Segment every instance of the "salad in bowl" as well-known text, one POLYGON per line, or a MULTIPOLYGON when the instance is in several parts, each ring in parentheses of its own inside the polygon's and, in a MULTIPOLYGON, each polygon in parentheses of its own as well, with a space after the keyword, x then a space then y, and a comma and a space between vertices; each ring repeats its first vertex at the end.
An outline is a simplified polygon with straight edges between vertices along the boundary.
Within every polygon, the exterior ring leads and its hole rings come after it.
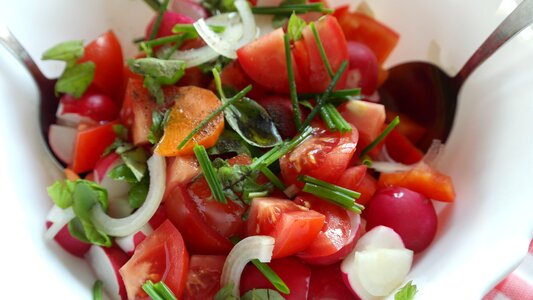
MULTIPOLYGON (((75 35, 48 45, 41 58, 58 62, 56 92, 60 98, 56 123, 48 129, 51 150, 66 168, 47 178, 47 209, 40 214, 48 247, 60 253, 64 271, 72 273, 87 295, 117 299, 252 299, 257 296, 269 299, 369 299, 449 296, 443 285, 453 282, 470 286, 463 295, 478 297, 520 259, 531 236, 531 221, 520 212, 513 221, 518 233, 503 239, 505 245, 494 247, 501 258, 491 267, 500 274, 482 275, 475 265, 485 261, 464 256, 487 245, 467 217, 487 223, 480 212, 496 205, 486 193, 492 178, 471 178, 472 172, 501 170, 501 165, 480 165, 480 158, 459 150, 471 133, 460 128, 478 128, 465 120, 484 120, 485 113, 463 116, 472 107, 459 107, 457 123, 446 146, 438 139, 426 150, 415 145, 428 129, 380 104, 378 88, 386 79, 388 63, 403 50, 401 28, 411 38, 408 28, 378 18, 387 5, 346 5, 321 2, 289 1, 252 3, 242 0, 223 2, 176 0, 115 3, 101 6, 144 16, 135 21, 137 28, 108 26, 84 42, 75 35), (464 274, 481 277, 466 283, 448 278, 463 260, 474 260, 464 274), (464 236, 476 241, 475 245, 461 245, 464 236), (472 169, 461 173, 461 163, 472 169), (483 195, 488 201, 470 200, 483 195), (442 259, 445 252, 455 259, 442 259), (486 205, 476 210, 473 203, 486 205), (82 271, 83 260, 89 267, 82 271)), ((486 143, 486 135, 475 134, 472 140, 486 143)), ((517 212, 526 203, 517 199, 517 212)), ((499 194, 503 190, 491 187, 490 193, 499 194)), ((507 220, 503 212, 495 220, 507 220)))

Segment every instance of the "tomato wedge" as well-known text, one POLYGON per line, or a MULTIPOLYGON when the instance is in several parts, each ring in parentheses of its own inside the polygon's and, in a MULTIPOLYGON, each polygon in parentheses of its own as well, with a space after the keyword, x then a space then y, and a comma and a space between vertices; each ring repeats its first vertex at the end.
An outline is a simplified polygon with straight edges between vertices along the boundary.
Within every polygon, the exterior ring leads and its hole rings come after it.
POLYGON ((349 254, 355 245, 359 235, 360 217, 356 214, 347 210, 311 195, 300 195, 294 201, 295 203, 309 208, 318 212, 325 216, 325 222, 321 230, 314 241, 303 251, 296 254, 302 260, 310 264, 325 265, 334 263, 339 261, 349 254))
POLYGON ((135 252, 128 262, 120 269, 127 291, 128 299, 150 299, 141 286, 148 280, 155 282, 163 281, 179 299, 185 286, 189 263, 189 256, 181 235, 168 219, 151 234, 136 248, 135 252))
POLYGON ((189 270, 182 299, 185 300, 198 300, 213 299, 216 294, 220 289, 220 278, 226 258, 224 255, 192 255, 189 264, 189 270))
POLYGON ((113 129, 113 125, 117 125, 116 121, 102 125, 92 126, 86 127, 89 125, 80 124, 75 143, 72 166, 70 166, 73 171, 77 173, 81 173, 89 171, 93 169, 107 147, 112 144, 116 137, 116 135, 113 129))
POLYGON ((368 202, 376 191, 378 186, 377 180, 371 175, 367 173, 367 165, 360 165, 347 168, 343 173, 339 179, 336 184, 340 186, 361 193, 360 197, 355 201, 358 203, 364 205, 368 202))
POLYGON ((426 163, 420 162, 413 169, 404 172, 388 173, 381 173, 379 180, 379 186, 397 186, 404 187, 419 193, 431 199, 446 202, 453 202, 455 199, 455 193, 451 177, 444 174, 427 165, 426 163))
POLYGON ((296 204, 290 200, 275 198, 253 198, 246 224, 246 231, 248 236, 255 235, 268 235, 274 237, 275 243, 273 254, 273 258, 279 258, 289 256, 305 249, 310 245, 317 236, 324 224, 325 216, 317 212, 296 204))
POLYGON ((358 140, 358 130, 352 127, 352 131, 344 134, 337 132, 331 132, 325 129, 323 125, 318 125, 314 127, 312 135, 306 140, 290 152, 280 158, 281 173, 283 180, 289 185, 294 184, 298 186, 303 186, 302 182, 297 180, 298 176, 303 175, 307 175, 329 182, 336 182, 349 163, 355 151, 358 140))
MULTIPOLYGON (((310 268, 295 258, 291 257, 290 257, 273 260, 268 264, 275 272, 286 284, 290 291, 287 295, 280 293, 287 300, 292 300, 307 299, 311 272, 310 268)), ((241 295, 250 290, 255 289, 264 289, 262 288, 277 290, 255 266, 248 264, 241 275, 240 289, 241 295)))
POLYGON ((95 71, 94 78, 89 88, 96 90, 106 95, 113 97, 117 103, 122 103, 120 97, 123 87, 124 79, 123 66, 124 60, 121 46, 116 36, 113 31, 108 31, 85 46, 84 55, 79 61, 80 63, 88 61, 94 62, 95 66, 95 71))

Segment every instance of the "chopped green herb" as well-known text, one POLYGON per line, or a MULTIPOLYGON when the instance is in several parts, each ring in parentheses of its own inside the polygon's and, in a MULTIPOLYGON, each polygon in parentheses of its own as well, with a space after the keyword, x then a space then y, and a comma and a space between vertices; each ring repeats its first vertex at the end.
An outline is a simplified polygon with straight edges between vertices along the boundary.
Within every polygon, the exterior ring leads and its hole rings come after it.
POLYGON ((221 288, 214 297, 213 300, 238 300, 234 297, 233 296, 233 292, 234 284, 232 283, 229 284, 221 288))
POLYGON ((126 166, 131 170, 137 180, 140 181, 147 172, 147 155, 144 149, 139 147, 134 149, 123 152, 124 153, 119 153, 126 166))
POLYGON ((93 80, 95 71, 95 65, 92 61, 88 61, 80 64, 75 64, 67 67, 62 74, 58 79, 55 86, 55 93, 66 93, 71 95, 77 98, 81 97, 93 80))
POLYGON ((135 209, 141 207, 145 200, 147 196, 149 188, 149 176, 144 176, 142 180, 131 185, 131 187, 129 191, 128 192, 128 202, 130 206, 131 207, 135 209))
POLYGON ((222 185, 224 193, 227 197, 234 201, 240 200, 248 205, 254 195, 268 195, 271 191, 273 187, 269 184, 261 184, 257 182, 260 173, 258 170, 254 170, 248 165, 237 164, 231 165, 225 160, 218 158, 213 161, 213 165, 216 171, 218 177, 222 185))
MULTIPOLYGON (((358 96, 362 93, 361 92, 360 88, 354 88, 356 89, 337 90, 330 93, 329 99, 334 99, 358 96)), ((300 99, 310 99, 322 97, 323 93, 308 93, 306 94, 300 94, 298 95, 300 99)))
POLYGON ((299 17, 293 12, 290 17, 289 20, 288 24, 287 33, 291 41, 297 41, 301 39, 302 37, 302 33, 305 27, 306 27, 306 21, 299 17))
POLYGON ((168 120, 169 116, 170 110, 166 110, 163 114, 162 112, 158 110, 154 110, 152 113, 152 123, 148 136, 148 141, 152 144, 156 144, 161 138, 164 132, 164 128, 168 120))
POLYGON ((68 65, 72 65, 76 63, 76 61, 82 57, 84 53, 83 41, 79 40, 73 41, 67 41, 59 44, 55 46, 44 52, 42 56, 42 60, 52 60, 65 61, 68 65))
POLYGON ((145 52, 148 58, 153 56, 153 48, 164 45, 171 44, 177 47, 181 46, 185 40, 195 38, 195 36, 191 36, 187 34, 179 34, 175 35, 167 36, 147 41, 142 41, 139 45, 140 50, 145 52))
POLYGON ((120 164, 116 166, 108 173, 109 177, 115 180, 119 180, 124 181, 130 184, 135 184, 139 181, 137 179, 129 167, 124 164, 120 164))
POLYGON ((252 157, 252 152, 248 146, 239 135, 233 131, 229 129, 225 129, 218 139, 215 145, 207 150, 209 155, 217 155, 231 153, 241 154, 245 154, 252 157))
POLYGON ((154 11, 158 11, 161 5, 160 1, 158 0, 144 0, 145 3, 151 7, 154 11))
POLYGON ((213 15, 218 15, 222 13, 236 11, 236 7, 234 5, 234 0, 203 0, 202 2, 201 0, 201 5, 213 15))
POLYGON ((215 200, 221 203, 226 204, 227 202, 220 180, 204 147, 200 145, 196 144, 193 150, 198 160, 200 166, 203 172, 205 178, 212 192, 212 194, 215 200))
POLYGON ((177 300, 176 296, 173 293, 167 285, 162 281, 159 282, 155 284, 150 280, 147 280, 142 286, 142 288, 146 293, 152 300, 177 300))
POLYGON ((388 125, 378 137, 370 144, 362 150, 359 156, 359 157, 363 157, 369 152, 377 145, 383 140, 384 140, 389 133, 398 125, 400 121, 399 116, 396 116, 388 125))
POLYGON ((265 168, 261 168, 261 172, 268 178, 270 182, 272 182, 274 186, 278 188, 279 190, 284 191, 286 188, 285 184, 281 181, 281 179, 274 174, 268 167, 263 167, 265 168))
POLYGON ((224 67, 233 61, 233 60, 224 56, 220 55, 218 58, 213 61, 209 62, 207 62, 198 66, 198 67, 204 74, 211 73, 213 69, 215 69, 219 72, 221 72, 224 67))
POLYGON ((103 298, 103 294, 102 290, 103 282, 100 280, 96 280, 93 286, 93 300, 102 300, 103 298))
POLYGON ((338 131, 335 124, 332 119, 332 117, 329 112, 325 105, 322 107, 321 107, 319 112, 322 119, 326 125, 326 126, 329 130, 333 132, 338 131))
POLYGON ((253 259, 251 262, 267 279, 268 281, 272 283, 276 289, 282 293, 286 294, 290 294, 290 290, 288 286, 286 284, 272 268, 267 264, 261 262, 257 259, 253 259))
POLYGON ((397 300, 410 300, 414 299, 415 296, 418 291, 416 285, 412 285, 412 281, 410 281, 404 286, 395 294, 394 299, 397 300))
POLYGON ((361 213, 363 206, 355 202, 355 200, 360 197, 360 193, 323 181, 309 176, 301 176, 298 180, 305 182, 304 189, 303 187, 302 191, 312 194, 339 206, 357 213, 361 213))
POLYGON ((60 208, 65 209, 72 205, 72 195, 75 185, 74 181, 66 181, 68 180, 63 181, 57 180, 49 187, 47 189, 48 194, 55 204, 60 208))
POLYGON ((252 289, 244 294, 240 299, 243 300, 284 300, 285 298, 276 291, 275 290, 267 289, 252 289))
POLYGON ((302 124, 301 118, 302 118, 300 109, 298 101, 297 90, 292 63, 292 59, 290 47, 290 43, 288 34, 284 34, 284 40, 285 56, 287 68, 289 84, 291 102, 294 113, 294 121, 297 129, 302 129, 301 122, 302 124))
POLYGON ((158 8, 158 15, 155 21, 151 32, 148 40, 152 40, 156 38, 158 32, 162 22, 164 13, 167 9, 168 4, 170 0, 162 0, 158 8))
POLYGON ((314 22, 310 22, 310 27, 312 31, 319 50, 320 54, 328 72, 330 78, 333 78, 334 74, 333 70, 324 49, 323 44, 320 37, 315 24, 314 22))
POLYGON ((342 133, 351 132, 352 128, 349 123, 345 120, 334 105, 330 103, 327 103, 323 108, 327 111, 334 125, 334 129, 339 131, 342 133))

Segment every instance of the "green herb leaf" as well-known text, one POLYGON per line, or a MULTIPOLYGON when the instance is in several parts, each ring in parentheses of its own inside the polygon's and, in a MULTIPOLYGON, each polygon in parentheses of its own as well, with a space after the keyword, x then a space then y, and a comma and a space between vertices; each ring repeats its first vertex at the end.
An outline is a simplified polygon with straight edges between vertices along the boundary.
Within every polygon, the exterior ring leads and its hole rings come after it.
POLYGON ((121 157, 125 164, 132 172, 137 180, 137 181, 141 181, 141 180, 146 173, 147 167, 147 156, 146 151, 142 148, 135 148, 135 149, 127 151, 121 154, 121 157))
POLYGON ((96 280, 93 286, 93 300, 102 300, 103 294, 102 290, 103 282, 100 280, 96 280))
POLYGON ((120 165, 115 166, 108 174, 109 177, 115 180, 121 180, 126 182, 130 184, 135 184, 139 182, 129 167, 124 164, 120 164, 120 165))
POLYGON ((198 68, 205 74, 212 72, 213 69, 217 69, 220 72, 227 65, 233 61, 233 60, 224 56, 220 55, 216 60, 199 65, 198 68))
POLYGON ((415 296, 418 291, 416 285, 412 285, 412 281, 409 281, 406 285, 401 288, 395 295, 394 299, 397 300, 410 300, 414 299, 415 296))
POLYGON ((72 192, 73 194, 75 184, 71 181, 65 181, 57 180, 49 187, 47 189, 48 194, 57 206, 63 209, 69 208, 72 204, 72 192))
POLYGON ((221 182, 205 149, 204 146, 196 144, 193 149, 194 153, 196 156, 205 178, 215 200, 221 203, 225 204, 227 203, 222 186, 221 182))
POLYGON ((400 122, 399 116, 396 116, 387 126, 379 136, 370 144, 362 150, 359 156, 360 158, 363 157, 369 152, 383 140, 387 137, 387 136, 400 122))
POLYGON ((204 0, 200 2, 202 6, 212 14, 210 15, 216 15, 227 12, 231 12, 236 11, 236 7, 234 5, 234 0, 204 0))
POLYGON ((79 40, 73 41, 67 41, 59 44, 55 46, 44 52, 42 56, 42 60, 52 60, 65 61, 69 65, 73 65, 77 60, 83 56, 84 52, 83 41, 79 40))
POLYGON ((93 80, 95 71, 95 65, 92 61, 88 61, 80 64, 74 64, 67 67, 56 83, 55 88, 55 93, 66 93, 71 95, 77 98, 81 97, 93 80))
POLYGON ((272 147, 281 143, 282 139, 273 121, 270 116, 264 108, 252 99, 245 97, 224 110, 226 120, 232 129, 236 132, 249 144, 258 147, 265 148, 272 147))
POLYGON ((305 27, 306 27, 306 21, 299 17, 293 12, 290 18, 289 19, 288 25, 287 32, 291 41, 299 41, 302 37, 302 33, 305 27))
POLYGON ((168 4, 170 0, 162 0, 161 2, 157 1, 159 2, 158 13, 157 17, 153 25, 153 27, 149 37, 150 40, 153 40, 156 36, 158 32, 162 22, 164 13, 167 9, 168 4))
POLYGON ((233 131, 226 129, 219 137, 215 145, 207 150, 209 155, 217 155, 229 153, 244 154, 251 156, 251 152, 247 145, 239 135, 233 131))
POLYGON ((285 298, 276 291, 275 290, 267 289, 252 289, 244 294, 240 299, 243 300, 284 300, 285 298))
POLYGON ((229 284, 221 288, 214 297, 213 300, 238 300, 233 296, 233 292, 234 284, 232 283, 229 284))
POLYGON ((128 65, 132 72, 145 76, 153 77, 159 83, 163 85, 172 85, 176 83, 184 74, 185 67, 185 63, 180 60, 166 60, 155 58, 149 57, 147 58, 141 58, 133 60, 133 59, 128 60, 128 65))
POLYGON ((161 138, 164 132, 164 128, 168 120, 169 116, 170 110, 167 110, 163 113, 155 109, 152 113, 152 125, 149 132, 148 137, 148 141, 153 144, 156 144, 161 138))
POLYGON ((144 176, 142 180, 132 185, 128 193, 128 201, 130 206, 135 209, 141 207, 145 200, 147 196, 149 188, 149 176, 144 176))

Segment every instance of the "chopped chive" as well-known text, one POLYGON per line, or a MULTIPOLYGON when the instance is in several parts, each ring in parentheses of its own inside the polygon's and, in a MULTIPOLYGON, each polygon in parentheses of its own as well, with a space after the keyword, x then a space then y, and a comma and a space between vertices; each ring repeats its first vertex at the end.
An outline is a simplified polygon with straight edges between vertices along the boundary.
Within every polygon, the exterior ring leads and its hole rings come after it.
POLYGON ((251 165, 250 164, 251 169, 255 169, 259 167, 262 168, 268 167, 271 164, 280 158, 280 157, 289 152, 306 139, 313 131, 311 127, 307 126, 302 131, 302 132, 291 140, 292 141, 285 142, 276 146, 264 154, 260 157, 254 160, 251 165))
POLYGON ((170 0, 163 0, 163 1, 158 8, 158 15, 156 21, 155 21, 151 32, 149 38, 149 40, 153 40, 156 37, 162 22, 163 16, 167 8, 169 1, 170 0))
POLYGON ((355 202, 355 199, 343 193, 336 191, 311 183, 306 183, 302 191, 312 194, 321 198, 325 200, 329 200, 332 203, 339 206, 354 212, 357 213, 361 213, 363 206, 355 202))
POLYGON ((103 282, 100 280, 96 280, 93 286, 93 300, 102 300, 103 295, 102 294, 102 290, 103 282))
POLYGON ((284 33, 284 41, 285 55, 287 67, 290 94, 291 102, 294 113, 294 119, 296 128, 301 129, 301 113, 298 102, 298 97, 296 88, 296 84, 294 76, 294 72, 292 64, 290 45, 289 35, 284 33))
POLYGON ((333 132, 338 131, 338 129, 336 126, 336 125, 332 119, 332 116, 331 116, 329 111, 326 106, 324 106, 320 108, 320 115, 326 126, 329 130, 333 132))
POLYGON ((173 293, 167 285, 162 281, 160 281, 154 285, 154 287, 157 292, 163 299, 168 300, 177 300, 176 296, 173 293))
POLYGON ((364 157, 361 163, 364 165, 365 165, 370 168, 371 167, 372 167, 373 162, 370 157, 366 156, 368 157, 364 157))
POLYGON ((304 175, 299 178, 299 180, 304 182, 306 183, 310 183, 338 192, 348 195, 348 196, 356 199, 360 197, 361 193, 333 184, 332 184, 328 182, 320 180, 310 176, 304 175))
POLYGON ((131 41, 135 44, 138 44, 145 41, 145 37, 136 37, 138 38, 135 38, 131 41))
POLYGON ((328 58, 325 52, 322 41, 321 40, 315 24, 314 22, 310 22, 310 27, 312 31, 319 50, 321 56, 330 77, 331 79, 334 75, 334 73, 328 58))
POLYGON ((280 15, 285 15, 289 16, 293 12, 296 14, 301 14, 309 12, 316 12, 331 13, 335 10, 329 9, 324 7, 322 3, 314 3, 312 4, 296 4, 290 5, 272 6, 268 6, 252 7, 252 13, 255 14, 280 15))
POLYGON ((220 74, 216 68, 213 68, 212 71, 213 76, 215 81, 215 85, 221 99, 226 99, 222 86, 220 74))
MULTIPOLYGON (((329 97, 330 99, 337 98, 343 98, 351 96, 358 96, 362 93, 360 88, 356 88, 354 89, 349 89, 332 91, 329 97)), ((298 94, 298 97, 303 100, 316 98, 320 97, 324 94, 322 93, 306 93, 302 94, 298 94)))
POLYGON ((166 300, 162 297, 161 297, 155 289, 153 282, 151 280, 147 280, 145 284, 142 285, 142 288, 146 293, 152 300, 166 300))
POLYGON ((253 259, 251 262, 274 286, 277 290, 281 292, 281 293, 288 294, 290 293, 290 289, 274 270, 268 265, 259 261, 258 259, 253 259))
POLYGON ((338 111, 334 105, 330 103, 329 103, 324 106, 324 107, 328 112, 328 113, 332 120, 335 125, 335 128, 342 133, 350 132, 353 129, 350 125, 342 116, 338 111))
POLYGON ((284 191, 286 188, 285 184, 280 180, 278 176, 276 176, 268 167, 264 167, 260 169, 262 170, 261 171, 273 185, 277 188, 282 191, 284 191))
POLYGON ((383 131, 373 142, 363 149, 359 156, 359 157, 363 157, 364 156, 369 152, 385 138, 399 123, 400 121, 399 116, 396 116, 391 122, 383 131))
POLYGON ((144 2, 148 5, 155 11, 159 11, 161 4, 158 0, 144 0, 144 2))
POLYGON ((211 190, 213 196, 217 201, 226 205, 227 201, 224 194, 222 185, 214 168, 210 159, 209 158, 204 146, 196 144, 193 150, 198 160, 200 166, 204 174, 204 176, 211 190))
MULTIPOLYGON (((268 196, 268 191, 264 191, 260 192, 251 192, 247 193, 247 197, 246 198, 250 199, 258 197, 264 197, 268 196)), ((248 202, 247 204, 249 204, 248 202)))
POLYGON ((152 48, 166 44, 172 43, 176 42, 181 44, 186 38, 186 36, 182 34, 175 34, 177 35, 172 35, 168 36, 141 42, 140 47, 144 47, 143 46, 152 48))
POLYGON ((333 89, 336 85, 341 76, 347 67, 348 63, 348 60, 344 60, 340 66, 337 72, 333 78, 332 79, 326 90, 322 96, 317 99, 317 103, 313 110, 311 112, 303 123, 302 126, 304 128, 310 124, 310 123, 319 111, 321 107, 325 105, 327 100, 329 97, 333 89))

